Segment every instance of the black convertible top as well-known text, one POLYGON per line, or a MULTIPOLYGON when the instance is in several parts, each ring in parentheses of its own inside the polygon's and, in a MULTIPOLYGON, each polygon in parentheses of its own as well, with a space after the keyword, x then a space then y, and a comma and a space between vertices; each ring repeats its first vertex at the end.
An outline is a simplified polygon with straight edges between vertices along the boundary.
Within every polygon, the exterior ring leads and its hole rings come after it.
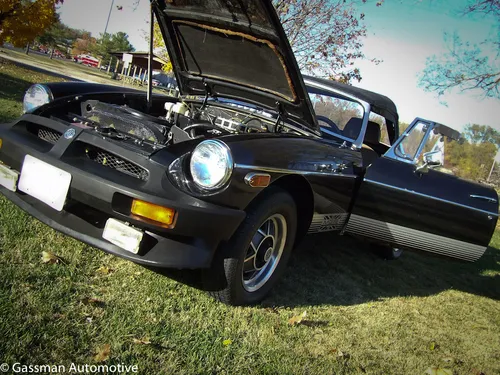
POLYGON ((320 84, 345 93, 349 95, 353 96, 370 104, 373 112, 378 114, 384 117, 388 120, 397 125, 398 123, 398 114, 396 106, 391 99, 383 95, 370 91, 335 81, 303 75, 304 79, 320 84))

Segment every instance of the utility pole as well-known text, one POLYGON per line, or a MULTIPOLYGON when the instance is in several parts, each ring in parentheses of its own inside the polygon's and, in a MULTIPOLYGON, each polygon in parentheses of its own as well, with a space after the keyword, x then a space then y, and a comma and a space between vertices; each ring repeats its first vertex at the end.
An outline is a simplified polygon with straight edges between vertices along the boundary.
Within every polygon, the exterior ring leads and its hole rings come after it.
POLYGON ((500 149, 496 151, 498 152, 497 153, 494 158, 489 174, 487 180, 487 182, 489 182, 492 174, 493 173, 496 162, 500 157, 500 149))
POLYGON ((488 183, 490 180, 491 176, 493 172, 496 161, 494 159, 488 176, 487 181, 488 183))
POLYGON ((107 32, 107 29, 109 24, 111 13, 113 9, 114 4, 114 0, 112 0, 111 5, 108 16, 104 32, 104 36, 107 32))
POLYGON ((150 110, 152 106, 152 83, 153 73, 152 75, 153 67, 153 60, 154 54, 153 56, 154 48, 154 15, 152 3, 151 2, 150 9, 150 32, 148 64, 148 83, 147 98, 147 102, 148 110, 150 110))

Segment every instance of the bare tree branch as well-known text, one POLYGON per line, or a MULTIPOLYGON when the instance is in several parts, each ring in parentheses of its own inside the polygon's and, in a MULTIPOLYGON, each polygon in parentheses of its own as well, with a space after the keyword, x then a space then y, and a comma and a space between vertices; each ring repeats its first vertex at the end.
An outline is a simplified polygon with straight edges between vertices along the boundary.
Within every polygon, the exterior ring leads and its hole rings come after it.
POLYGON ((463 14, 471 14, 471 13, 487 15, 493 15, 499 18, 500 14, 500 0, 475 0, 473 3, 468 5, 463 12, 463 14))
MULTIPOLYGON (((495 36, 487 37, 484 41, 478 44, 473 44, 463 41, 456 33, 452 36, 445 34, 445 42, 449 51, 440 56, 433 55, 427 59, 426 66, 419 78, 419 84, 425 91, 434 92, 439 96, 455 89, 462 91, 473 91, 480 92, 483 97, 500 98, 500 63, 499 59, 500 33, 495 36)), ((473 0, 462 12, 463 16, 474 14, 485 16, 492 16, 496 21, 498 29, 500 30, 500 0, 473 0)))
MULTIPOLYGON (((343 0, 275 0, 273 2, 289 40, 300 68, 307 73, 322 77, 332 78, 346 82, 354 80, 361 80, 361 75, 359 69, 352 68, 356 60, 366 58, 361 50, 363 46, 362 39, 366 34, 366 27, 363 22, 364 15, 355 8, 356 0, 347 1, 343 0)), ((379 60, 373 60, 376 64, 379 60)))

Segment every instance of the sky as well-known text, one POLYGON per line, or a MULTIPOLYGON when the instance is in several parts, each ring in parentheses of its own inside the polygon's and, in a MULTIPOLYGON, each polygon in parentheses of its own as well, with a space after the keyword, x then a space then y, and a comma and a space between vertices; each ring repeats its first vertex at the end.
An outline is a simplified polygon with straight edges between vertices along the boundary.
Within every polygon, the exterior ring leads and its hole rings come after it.
MULTIPOLYGON (((456 33, 464 40, 472 42, 481 42, 492 32, 496 31, 493 18, 462 17, 459 13, 470 0, 386 0, 381 7, 375 7, 375 1, 368 1, 358 7, 364 13, 368 32, 364 42, 363 51, 367 57, 381 59, 381 63, 376 65, 367 60, 355 62, 361 71, 363 81, 352 83, 356 86, 386 95, 396 103, 401 121, 410 122, 417 116, 442 123, 461 131, 466 124, 475 123, 491 126, 500 131, 500 103, 498 99, 484 98, 479 92, 453 93, 445 95, 442 99, 448 104, 443 106, 434 93, 428 93, 418 86, 418 75, 425 67, 426 58, 446 52, 446 45, 443 38, 443 32, 456 33)), ((149 1, 143 0, 135 7, 136 0, 114 0, 113 6, 107 31, 113 33, 120 31, 126 32, 132 45, 139 51, 147 51, 147 43, 144 37, 148 19, 149 1), (118 10, 116 6, 121 6, 123 10, 118 10)), ((90 31, 94 37, 105 31, 107 19, 113 0, 65 0, 59 11, 63 22, 71 27, 90 31)))

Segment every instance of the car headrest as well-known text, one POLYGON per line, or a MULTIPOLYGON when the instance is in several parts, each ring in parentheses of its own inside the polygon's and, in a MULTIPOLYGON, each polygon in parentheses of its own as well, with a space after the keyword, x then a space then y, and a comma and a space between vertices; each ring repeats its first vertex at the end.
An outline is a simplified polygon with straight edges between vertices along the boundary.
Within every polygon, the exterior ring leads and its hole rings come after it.
POLYGON ((380 125, 374 122, 368 120, 368 124, 367 129, 365 135, 365 142, 376 144, 380 143, 381 135, 381 130, 380 125))
MULTIPOLYGON (((356 139, 361 131, 362 123, 362 119, 358 118, 351 118, 345 126, 343 131, 343 135, 352 139, 356 139)), ((368 121, 367 129, 365 135, 364 142, 372 143, 376 144, 380 143, 381 133, 380 125, 372 121, 368 121)))
POLYGON ((357 139, 361 130, 362 124, 362 119, 358 118, 351 118, 346 124, 343 130, 343 135, 354 140, 357 139))

